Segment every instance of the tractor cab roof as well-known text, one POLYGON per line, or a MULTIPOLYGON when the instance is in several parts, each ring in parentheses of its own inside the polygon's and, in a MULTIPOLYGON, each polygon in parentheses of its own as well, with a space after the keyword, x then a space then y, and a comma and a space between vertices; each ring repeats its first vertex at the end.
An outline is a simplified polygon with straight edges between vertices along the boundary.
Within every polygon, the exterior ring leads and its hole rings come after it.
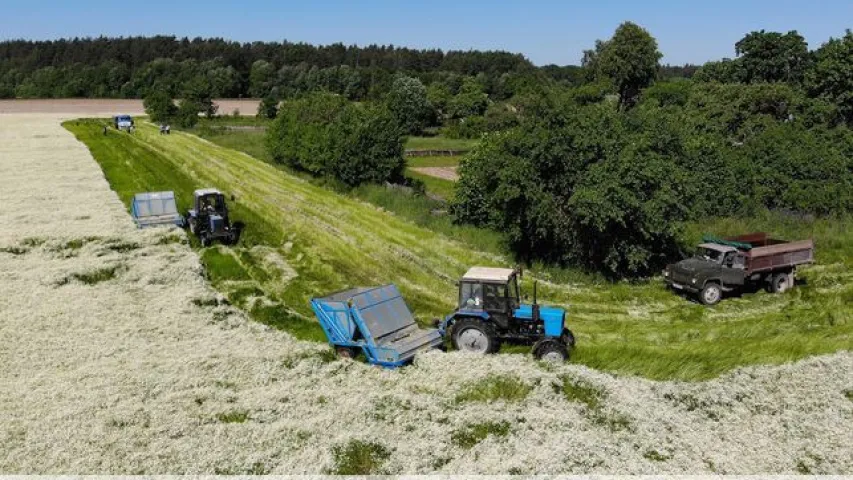
POLYGON ((196 197, 207 196, 205 195, 216 194, 221 195, 221 192, 219 190, 212 188, 208 188, 204 189, 194 190, 194 196, 196 197))
POLYGON ((488 282, 495 282, 506 283, 516 274, 516 270, 505 268, 479 267, 472 267, 466 272, 462 278, 463 281, 471 281, 476 280, 488 282))
POLYGON ((734 252, 732 251, 737 251, 737 248, 731 247, 733 246, 722 245, 714 243, 702 243, 698 247, 709 249, 723 253, 734 252))

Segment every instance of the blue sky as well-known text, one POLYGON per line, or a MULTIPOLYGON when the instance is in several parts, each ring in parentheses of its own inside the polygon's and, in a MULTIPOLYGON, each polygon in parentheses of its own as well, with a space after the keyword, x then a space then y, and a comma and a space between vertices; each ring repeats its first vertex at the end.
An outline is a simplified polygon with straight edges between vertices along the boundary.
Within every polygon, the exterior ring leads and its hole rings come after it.
POLYGON ((531 0, 520 2, 443 0, 399 2, 385 1, 245 1, 148 0, 114 1, 0 0, 0 38, 50 39, 75 36, 172 34, 178 36, 215 36, 241 41, 301 41, 318 44, 340 42, 360 45, 373 43, 448 49, 499 49, 522 53, 537 64, 578 64, 583 50, 592 46, 596 38, 608 38, 621 21, 631 20, 645 27, 657 38, 666 63, 682 64, 734 56, 734 43, 749 31, 764 29, 779 31, 798 30, 813 48, 853 26, 853 0, 798 1, 780 0, 723 0, 696 2, 685 0, 588 0, 584 2, 531 0))

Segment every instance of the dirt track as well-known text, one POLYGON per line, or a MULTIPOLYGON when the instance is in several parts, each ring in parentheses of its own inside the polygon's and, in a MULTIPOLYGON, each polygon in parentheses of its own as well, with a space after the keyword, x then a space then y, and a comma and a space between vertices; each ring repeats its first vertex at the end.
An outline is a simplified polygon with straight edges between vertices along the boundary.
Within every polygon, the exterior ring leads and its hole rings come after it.
MULTIPOLYGON (((107 116, 118 114, 144 115, 142 100, 136 99, 24 99, 22 100, 0 100, 0 114, 41 113, 72 114, 79 116, 107 116)), ((231 114, 237 108, 242 115, 256 115, 259 102, 257 99, 218 99, 214 101, 219 107, 219 114, 231 114)))
POLYGON ((416 167, 411 170, 422 174, 454 182, 459 180, 459 175, 457 171, 457 167, 416 167))

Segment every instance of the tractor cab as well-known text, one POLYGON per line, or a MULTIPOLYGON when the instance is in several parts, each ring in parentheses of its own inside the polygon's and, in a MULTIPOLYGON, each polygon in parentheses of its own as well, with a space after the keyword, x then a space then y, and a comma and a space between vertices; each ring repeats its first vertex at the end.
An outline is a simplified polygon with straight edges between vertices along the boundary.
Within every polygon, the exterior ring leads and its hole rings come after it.
POLYGON ((236 239, 236 234, 230 222, 224 193, 215 189, 209 188, 194 191, 194 197, 193 208, 187 212, 186 224, 192 233, 198 236, 203 246, 207 246, 217 239, 228 244, 233 243, 236 239))
POLYGON ((485 312, 492 316, 497 323, 507 326, 513 312, 520 307, 520 300, 517 277, 517 272, 511 269, 501 268, 473 267, 462 277, 459 287, 459 300, 458 311, 485 312))
POLYGON ((496 352, 502 342, 534 343, 533 356, 550 360, 564 360, 568 358, 569 350, 574 344, 574 337, 565 326, 565 311, 560 308, 539 306, 536 300, 536 284, 534 284, 534 300, 532 304, 522 304, 518 281, 520 271, 504 268, 472 267, 464 274, 459 283, 458 308, 440 323, 440 331, 450 334, 452 343, 457 349, 482 353, 496 352))

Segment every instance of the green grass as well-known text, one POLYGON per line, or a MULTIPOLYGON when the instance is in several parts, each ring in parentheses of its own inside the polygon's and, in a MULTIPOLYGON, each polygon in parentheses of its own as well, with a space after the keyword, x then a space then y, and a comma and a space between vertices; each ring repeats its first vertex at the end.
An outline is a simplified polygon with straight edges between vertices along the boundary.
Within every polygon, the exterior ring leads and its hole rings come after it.
POLYGON ((510 426, 508 422, 505 421, 501 422, 485 422, 468 425, 452 432, 451 437, 452 443, 464 449, 469 449, 484 440, 489 436, 500 437, 504 437, 508 435, 510 431, 510 426))
POLYGON ((622 414, 605 411, 603 402, 606 398, 606 393, 599 388, 584 381, 568 377, 562 377, 562 385, 555 386, 555 389, 563 393, 563 395, 568 401, 582 404, 585 416, 594 424, 607 428, 612 431, 628 430, 632 428, 630 420, 622 414))
POLYGON ((245 423, 248 418, 248 411, 231 411, 229 412, 220 413, 216 415, 217 420, 222 423, 245 423))
POLYGON ((591 410, 596 410, 600 408, 601 402, 604 395, 604 392, 595 386, 579 380, 574 379, 564 376, 562 385, 560 389, 566 399, 571 402, 578 402, 584 405, 591 410))
POLYGON ((112 266, 110 267, 104 267, 85 272, 74 273, 60 280, 57 284, 59 286, 65 285, 74 280, 78 281, 86 285, 93 285, 113 279, 116 276, 119 266, 112 266))
MULTIPOLYGON (((134 192, 175 189, 181 209, 187 208, 193 188, 212 186, 237 195, 232 216, 247 223, 246 231, 238 246, 229 248, 234 260, 224 260, 210 273, 214 286, 249 310, 253 318, 307 339, 324 340, 309 307, 309 298, 356 285, 397 284, 419 320, 426 323, 453 310, 456 297, 455 282, 470 265, 511 266, 500 233, 455 225, 442 213, 443 203, 378 186, 366 186, 344 195, 242 153, 181 132, 161 137, 153 126, 141 122, 136 134, 101 133, 99 121, 72 121, 64 124, 91 149, 110 183, 127 206, 134 192), (243 304, 259 292, 272 301, 271 308, 243 304), (292 275, 263 260, 261 253, 269 250, 292 275)), ((762 292, 729 298, 711 309, 667 291, 659 278, 648 281, 609 283, 596 276, 568 269, 537 265, 523 278, 522 291, 531 294, 533 278, 539 278, 539 302, 568 308, 567 321, 578 340, 571 361, 602 370, 659 379, 706 380, 741 365, 790 362, 812 355, 850 349, 853 330, 853 218, 806 220, 770 215, 752 219, 711 219, 688 227, 684 241, 695 242, 705 231, 723 235, 764 229, 789 239, 815 238, 818 264, 798 273, 803 285, 780 296, 762 292)))
POLYGON ((404 148, 408 150, 469 150, 475 147, 479 142, 478 140, 464 139, 452 139, 438 135, 429 137, 425 136, 410 136, 405 143, 404 148))
POLYGON ((372 442, 366 442, 358 440, 353 440, 342 446, 337 446, 333 447, 332 451, 335 463, 335 467, 330 473, 336 475, 367 475, 380 473, 380 469, 384 463, 390 456, 390 451, 380 444, 372 442))
POLYGON ((455 399, 456 403, 477 402, 491 402, 496 401, 517 402, 525 399, 532 389, 532 387, 523 381, 513 376, 496 375, 492 375, 478 382, 465 386, 455 399))
POLYGON ((453 198, 455 191, 455 182, 420 173, 407 168, 406 172, 406 176, 422 181, 424 184, 426 192, 436 195, 447 202, 453 198))

